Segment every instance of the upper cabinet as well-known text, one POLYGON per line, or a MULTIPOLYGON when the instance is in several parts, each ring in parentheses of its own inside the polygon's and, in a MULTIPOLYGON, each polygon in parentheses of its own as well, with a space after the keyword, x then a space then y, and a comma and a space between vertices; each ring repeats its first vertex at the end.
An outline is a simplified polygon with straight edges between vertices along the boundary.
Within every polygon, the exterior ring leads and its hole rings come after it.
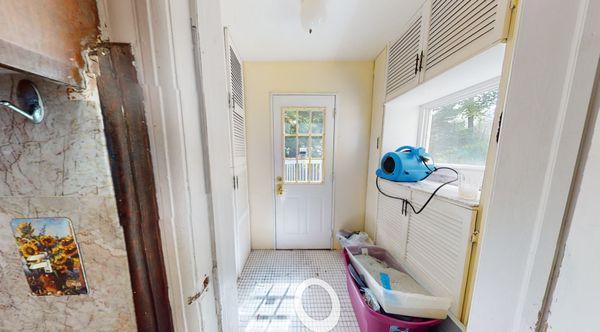
POLYGON ((389 44, 388 67, 386 83, 386 101, 391 100, 421 83, 432 78, 503 40, 506 36, 510 0, 427 0, 415 15, 398 39, 389 44))
POLYGON ((421 12, 420 12, 412 18, 408 27, 400 37, 400 38, 388 45, 388 59, 386 85, 386 96, 398 95, 416 86, 419 82, 419 76, 420 54, 424 47, 424 42, 423 37, 425 34, 424 28, 427 24, 424 24, 424 18, 421 12))

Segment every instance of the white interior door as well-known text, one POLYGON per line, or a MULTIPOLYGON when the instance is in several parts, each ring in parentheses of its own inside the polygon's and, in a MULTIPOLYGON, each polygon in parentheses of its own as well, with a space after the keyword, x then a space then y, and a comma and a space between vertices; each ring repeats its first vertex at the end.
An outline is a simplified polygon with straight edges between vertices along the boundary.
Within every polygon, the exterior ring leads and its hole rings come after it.
POLYGON ((332 185, 335 95, 273 95, 272 100, 273 122, 273 140, 276 210, 276 249, 330 249, 332 242, 332 185))

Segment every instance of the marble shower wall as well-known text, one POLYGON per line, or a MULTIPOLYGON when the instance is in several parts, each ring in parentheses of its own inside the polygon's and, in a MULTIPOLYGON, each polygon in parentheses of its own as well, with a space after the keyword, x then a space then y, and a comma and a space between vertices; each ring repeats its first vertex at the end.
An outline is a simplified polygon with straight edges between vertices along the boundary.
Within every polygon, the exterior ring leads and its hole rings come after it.
MULTIPOLYGON (((46 107, 46 117, 41 124, 35 125, 12 112, 0 108, 0 331, 80 331, 134 331, 136 327, 125 245, 122 229, 119 223, 109 166, 100 108, 96 96, 84 100, 69 100, 66 87, 40 80, 32 79, 40 91, 46 107), (10 226, 12 218, 57 216, 71 219, 80 248, 90 291, 88 295, 54 297, 39 297, 31 294, 21 267, 20 258, 10 226)), ((0 99, 13 99, 16 83, 26 76, 0 75, 0 99)))

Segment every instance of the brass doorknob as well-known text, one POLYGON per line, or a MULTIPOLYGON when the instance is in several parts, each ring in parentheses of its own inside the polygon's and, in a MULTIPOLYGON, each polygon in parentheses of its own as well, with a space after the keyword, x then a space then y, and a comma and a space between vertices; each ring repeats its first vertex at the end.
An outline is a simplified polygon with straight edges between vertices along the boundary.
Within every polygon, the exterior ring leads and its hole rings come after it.
POLYGON ((276 183, 275 191, 278 196, 283 196, 284 194, 283 180, 281 176, 277 176, 275 179, 276 183))

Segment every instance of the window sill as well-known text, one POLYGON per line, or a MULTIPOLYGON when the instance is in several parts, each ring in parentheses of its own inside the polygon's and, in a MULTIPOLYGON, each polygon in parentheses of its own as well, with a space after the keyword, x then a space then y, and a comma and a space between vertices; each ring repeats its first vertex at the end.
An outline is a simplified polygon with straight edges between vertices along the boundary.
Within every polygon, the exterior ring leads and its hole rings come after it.
MULTIPOLYGON (((479 193, 477 199, 471 200, 460 197, 457 186, 446 185, 436 193, 436 198, 440 198, 451 203, 471 209, 477 208, 479 205, 479 193)), ((379 180, 383 183, 386 183, 387 186, 394 185, 405 187, 417 191, 430 194, 442 184, 442 183, 429 180, 425 180, 418 182, 394 182, 382 179, 379 180)))

